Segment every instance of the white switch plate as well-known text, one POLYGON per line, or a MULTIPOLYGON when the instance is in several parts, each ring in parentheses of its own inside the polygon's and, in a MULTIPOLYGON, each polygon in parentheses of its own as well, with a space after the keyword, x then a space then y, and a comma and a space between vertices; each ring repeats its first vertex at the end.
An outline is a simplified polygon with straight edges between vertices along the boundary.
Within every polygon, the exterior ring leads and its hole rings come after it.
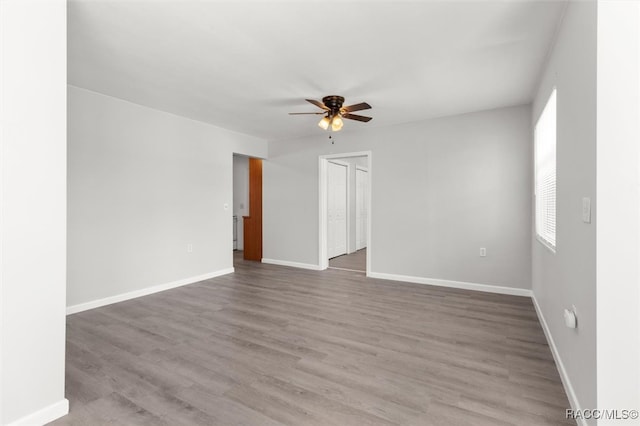
POLYGON ((589 197, 584 197, 582 200, 582 219, 584 223, 591 223, 591 201, 589 197))
POLYGON ((480 249, 480 257, 486 257, 486 248, 482 247, 480 249))
POLYGON ((193 251, 193 245, 192 243, 188 243, 187 246, 187 251, 188 253, 192 253, 193 251))
POLYGON ((224 206, 224 210, 228 210, 229 209, 229 205, 228 203, 224 203, 223 208, 224 206))

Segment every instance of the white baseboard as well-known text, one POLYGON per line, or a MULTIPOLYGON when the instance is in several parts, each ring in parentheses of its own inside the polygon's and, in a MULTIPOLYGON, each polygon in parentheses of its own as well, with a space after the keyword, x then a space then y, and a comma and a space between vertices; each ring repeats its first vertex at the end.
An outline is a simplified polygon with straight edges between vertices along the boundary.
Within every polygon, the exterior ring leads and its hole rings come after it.
MULTIPOLYGON (((531 297, 539 320, 550 348, 562 382, 570 404, 573 410, 580 410, 581 408, 576 394, 563 363, 551 333, 541 309, 534 294, 532 293, 531 297)), ((579 424, 583 426, 587 426, 587 423, 585 419, 578 419, 579 424)))
POLYGON ((69 410, 69 400, 64 399, 37 411, 14 421, 8 424, 7 426, 39 426, 44 425, 68 414, 69 410))
POLYGON ((301 263, 297 262, 279 260, 263 258, 261 261, 266 264, 271 264, 275 265, 292 267, 313 270, 321 270, 319 266, 314 264, 301 263))
POLYGON ((76 305, 68 306, 66 311, 68 315, 100 307, 107 305, 124 301, 151 294, 182 286, 228 274, 235 272, 233 267, 210 273, 183 279, 142 289, 116 295, 76 305))
POLYGON ((437 279, 401 275, 375 272, 369 272, 368 277, 388 280, 409 282, 412 283, 429 285, 469 290, 502 294, 531 297, 533 292, 529 289, 525 289, 508 287, 484 284, 465 282, 437 279))

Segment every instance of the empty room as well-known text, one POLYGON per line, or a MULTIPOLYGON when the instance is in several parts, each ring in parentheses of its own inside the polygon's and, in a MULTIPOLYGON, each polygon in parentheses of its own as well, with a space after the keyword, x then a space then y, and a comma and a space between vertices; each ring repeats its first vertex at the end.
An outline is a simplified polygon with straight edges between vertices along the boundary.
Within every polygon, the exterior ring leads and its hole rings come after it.
POLYGON ((630 425, 639 423, 640 395, 640 3, 632 0, 392 1, 1 0, 0 7, 1 48, 0 339, 0 425, 630 425))

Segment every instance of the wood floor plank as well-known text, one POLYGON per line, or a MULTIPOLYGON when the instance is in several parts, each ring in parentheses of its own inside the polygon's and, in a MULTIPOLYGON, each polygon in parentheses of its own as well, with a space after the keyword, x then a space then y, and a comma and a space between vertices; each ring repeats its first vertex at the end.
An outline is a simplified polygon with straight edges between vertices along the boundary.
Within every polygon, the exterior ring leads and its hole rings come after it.
POLYGON ((529 298, 370 279, 361 273, 335 269, 312 271, 244 261, 240 252, 235 255, 235 273, 67 317, 67 396, 70 400, 71 414, 52 423, 58 425, 386 425, 569 425, 563 414, 569 404, 534 309, 529 298))
POLYGON ((279 397, 272 394, 260 391, 248 385, 239 385, 229 390, 225 395, 231 399, 268 417, 280 423, 287 425, 299 425, 322 426, 327 424, 325 420, 299 406, 293 402, 279 397))
POLYGON ((199 409, 203 411, 216 416, 219 420, 219 424, 226 425, 248 425, 277 426, 282 424, 259 412, 252 409, 229 398, 216 394, 212 394, 209 387, 205 387, 197 385, 179 389, 175 395, 184 400, 187 400, 199 409))
POLYGON ((315 374, 311 374, 301 369, 295 369, 280 373, 277 378, 283 380, 337 402, 343 403, 395 424, 403 424, 411 420, 421 414, 421 412, 403 406, 385 398, 353 388, 315 374))
POLYGON ((344 425, 356 424, 361 425, 383 425, 390 426, 394 424, 378 416, 370 414, 355 407, 328 398, 323 395, 272 376, 263 376, 251 386, 254 388, 265 393, 271 394, 283 399, 291 401, 296 405, 312 413, 320 418, 324 419, 325 424, 344 425))

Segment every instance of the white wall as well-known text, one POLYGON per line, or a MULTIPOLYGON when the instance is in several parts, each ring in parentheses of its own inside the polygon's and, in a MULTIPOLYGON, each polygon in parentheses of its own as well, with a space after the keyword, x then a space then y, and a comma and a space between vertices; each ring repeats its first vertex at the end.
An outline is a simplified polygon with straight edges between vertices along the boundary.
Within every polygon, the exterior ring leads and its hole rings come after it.
POLYGON ((68 305, 73 306, 169 283, 174 283, 227 271, 232 267, 232 209, 224 210, 224 204, 232 205, 232 158, 234 152, 259 157, 266 157, 267 143, 258 139, 78 88, 70 86, 68 136, 69 161, 68 210, 68 305), (188 253, 188 244, 192 244, 193 251, 188 253))
POLYGON ((249 157, 238 155, 233 155, 233 214, 237 216, 237 250, 243 250, 243 216, 249 216, 249 157))
POLYGON ((596 408, 596 225, 600 217, 596 192, 596 2, 585 2, 570 2, 567 9, 533 104, 533 123, 537 120, 553 87, 557 87, 557 249, 555 255, 534 238, 532 254, 533 289, 535 297, 559 355, 559 367, 564 377, 570 400, 585 408, 596 408), (564 325, 563 310, 573 305, 577 307, 579 327, 571 330, 564 325), (592 223, 588 224, 582 221, 582 197, 590 197, 592 204, 592 223))
POLYGON ((318 266, 318 155, 372 151, 371 220, 371 267, 374 272, 495 285, 523 289, 530 289, 532 152, 529 106, 515 107, 388 127, 364 127, 360 130, 345 130, 334 135, 335 146, 328 141, 326 132, 319 132, 317 137, 270 142, 269 160, 264 165, 264 258, 318 266), (487 258, 479 258, 479 247, 487 247, 487 258))
POLYGON ((0 378, 0 424, 43 424, 67 413, 68 403, 64 398, 65 344, 66 168, 66 0, 35 1, 3 0, 0 4, 0 52, 1 56, 0 99, 1 123, 0 156, 1 184, 0 195, 0 340, 1 367, 0 378))
MULTIPOLYGON (((597 15, 598 23, 597 49, 598 53, 597 76, 597 189, 598 196, 597 255, 597 408, 640 409, 640 280, 637 261, 640 257, 640 197, 637 190, 639 180, 640 130, 640 18, 640 2, 618 1, 599 2, 597 15)), ((630 420, 602 421, 598 425, 628 424, 630 420)))

